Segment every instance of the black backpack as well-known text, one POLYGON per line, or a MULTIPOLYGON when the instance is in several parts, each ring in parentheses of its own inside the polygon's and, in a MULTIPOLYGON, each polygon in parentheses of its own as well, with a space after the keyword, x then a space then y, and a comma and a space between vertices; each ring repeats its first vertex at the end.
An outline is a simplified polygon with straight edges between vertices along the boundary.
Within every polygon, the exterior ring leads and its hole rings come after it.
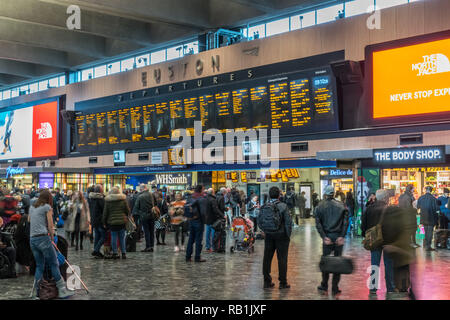
POLYGON ((290 194, 286 194, 285 201, 285 202, 287 205, 289 209, 295 208, 293 207, 295 206, 294 199, 294 194, 292 193, 288 193, 290 194))
POLYGON ((278 234, 283 232, 283 221, 281 213, 277 205, 280 202, 278 201, 274 202, 269 202, 263 205, 260 209, 257 222, 258 222, 258 227, 266 234, 278 234))
POLYGON ((0 252, 0 279, 2 279, 7 278, 10 274, 10 262, 7 256, 6 256, 0 252))

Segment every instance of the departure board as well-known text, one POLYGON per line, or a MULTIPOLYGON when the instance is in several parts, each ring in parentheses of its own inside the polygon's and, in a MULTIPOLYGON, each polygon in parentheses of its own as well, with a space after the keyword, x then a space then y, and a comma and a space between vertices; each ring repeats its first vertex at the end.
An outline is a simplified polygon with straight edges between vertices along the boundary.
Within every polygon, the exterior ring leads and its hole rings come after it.
POLYGON ((214 97, 213 95, 204 95, 199 97, 199 102, 201 118, 203 130, 205 131, 212 128, 215 128, 214 113, 215 104, 214 97))
POLYGON ((292 127, 299 127, 306 126, 310 124, 312 119, 312 112, 310 103, 309 88, 309 81, 308 77, 303 79, 295 80, 290 82, 291 105, 292 127))
POLYGON ((215 94, 216 108, 216 122, 217 128, 221 132, 227 132, 234 129, 232 103, 230 95, 230 92, 224 92, 215 94))
POLYGON ((155 115, 155 104, 151 104, 142 107, 143 123, 143 134, 144 140, 149 141, 157 140, 156 139, 156 133, 154 129, 153 119, 155 115))
POLYGON ((185 129, 194 137, 194 121, 201 121, 202 133, 215 128, 224 134, 232 130, 243 131, 250 129, 279 129, 280 137, 293 137, 299 134, 338 130, 339 126, 336 96, 336 82, 330 67, 290 72, 281 75, 270 75, 257 79, 250 79, 228 84, 200 88, 190 91, 176 93, 124 101, 110 109, 99 107, 84 108, 85 112, 77 112, 76 121, 78 146, 82 151, 91 152, 95 146, 101 151, 117 150, 117 144, 130 144, 129 148, 146 148, 167 146, 172 135, 176 137, 181 133, 180 129, 185 129))
POLYGON ((142 141, 142 133, 141 129, 142 129, 141 121, 142 115, 141 111, 142 107, 138 106, 130 108, 130 117, 131 127, 132 141, 134 142, 138 142, 142 141))
POLYGON ((83 147, 87 145, 86 138, 86 130, 85 115, 77 115, 76 117, 76 121, 78 136, 78 145, 79 147, 83 147))
POLYGON ((250 122, 251 119, 249 102, 248 89, 244 88, 246 89, 241 89, 232 91, 233 118, 235 119, 235 131, 246 130, 251 127, 250 122))
POLYGON ((87 132, 86 136, 87 144, 90 146, 96 146, 97 144, 96 131, 96 114, 87 114, 86 117, 86 132, 87 132))
POLYGON ((170 122, 172 133, 177 138, 180 134, 178 130, 183 128, 185 127, 184 116, 182 100, 178 99, 179 100, 172 100, 169 102, 170 112, 170 122))
POLYGON ((201 118, 199 106, 199 99, 196 97, 191 97, 193 98, 188 98, 184 99, 183 104, 184 104, 185 124, 186 128, 192 137, 195 133, 194 130, 194 121, 201 121, 201 118))
POLYGON ((159 102, 161 103, 156 103, 156 110, 154 120, 154 124, 155 128, 156 136, 158 139, 165 138, 170 138, 170 122, 169 107, 167 102, 159 102))
POLYGON ((333 100, 331 84, 330 77, 328 76, 322 76, 318 77, 315 77, 312 79, 313 83, 313 94, 315 113, 317 115, 324 116, 328 115, 333 114, 333 100))
POLYGON ((288 82, 282 82, 280 83, 276 83, 270 84, 270 103, 272 123, 272 129, 280 129, 289 128, 291 124, 291 120, 289 104, 289 97, 288 82))
POLYGON ((108 133, 108 140, 110 145, 113 145, 119 143, 119 138, 120 132, 118 115, 118 111, 116 109, 115 111, 111 111, 107 112, 108 133))
POLYGON ((106 112, 101 112, 96 114, 97 126, 97 144, 99 145, 103 145, 107 143, 108 139, 108 135, 106 123, 106 112))
POLYGON ((119 142, 122 143, 129 143, 132 141, 131 128, 130 113, 130 109, 122 109, 118 111, 119 115, 119 142))
POLYGON ((250 96, 252 108, 251 112, 252 116, 252 120, 253 128, 258 129, 269 128, 270 122, 270 107, 268 97, 267 86, 261 86, 255 87, 250 89, 250 96))

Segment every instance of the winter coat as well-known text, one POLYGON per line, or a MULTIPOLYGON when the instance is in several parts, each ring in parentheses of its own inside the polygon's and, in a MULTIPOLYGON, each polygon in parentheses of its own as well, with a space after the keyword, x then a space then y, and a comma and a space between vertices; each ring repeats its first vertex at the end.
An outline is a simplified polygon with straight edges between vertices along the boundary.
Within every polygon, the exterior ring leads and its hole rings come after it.
POLYGON ((95 228, 101 227, 103 225, 102 222, 103 212, 105 204, 104 194, 100 193, 91 192, 90 194, 89 192, 89 198, 91 218, 92 227, 95 228))
POLYGON ((434 226, 438 224, 438 216, 437 212, 439 208, 437 204, 437 200, 434 196, 429 193, 425 194, 418 199, 417 208, 420 209, 420 223, 426 226, 434 226))
POLYGON ((386 206, 383 202, 377 201, 375 201, 372 205, 368 206, 361 216, 361 226, 362 236, 365 237, 365 232, 369 229, 377 225, 380 221, 381 216, 383 211, 386 206))
POLYGON ((209 194, 208 194, 206 198, 207 200, 207 212, 206 219, 205 223, 208 225, 211 225, 216 221, 224 218, 224 214, 222 214, 218 207, 216 196, 209 194))
POLYGON ((298 200, 298 207, 302 209, 305 209, 306 205, 306 201, 307 201, 306 197, 301 194, 300 194, 297 200, 298 200))
POLYGON ((172 225, 178 225, 184 222, 186 219, 184 216, 184 206, 186 202, 185 200, 180 200, 182 201, 175 201, 170 204, 169 212, 171 216, 171 217, 170 221, 172 225))
POLYGON ((133 209, 133 215, 139 215, 142 217, 146 214, 150 212, 153 207, 153 205, 156 205, 156 200, 154 195, 148 191, 141 192, 138 196, 133 209))
POLYGON ((68 207, 70 220, 69 218, 65 221, 64 226, 66 231, 73 232, 77 229, 75 224, 76 222, 76 217, 78 209, 80 209, 79 230, 81 232, 85 232, 89 231, 90 221, 90 215, 88 203, 85 199, 83 203, 76 201, 77 202, 72 201, 68 207))
POLYGON ((348 226, 349 221, 348 216, 348 210, 344 207, 343 203, 334 199, 328 198, 320 202, 315 210, 316 227, 322 239, 326 237, 333 238, 344 237, 346 233, 348 226))
POLYGON ((129 216, 130 212, 126 199, 126 195, 122 194, 110 194, 105 197, 105 204, 104 208, 102 221, 104 225, 109 226, 118 226, 125 225, 129 216))

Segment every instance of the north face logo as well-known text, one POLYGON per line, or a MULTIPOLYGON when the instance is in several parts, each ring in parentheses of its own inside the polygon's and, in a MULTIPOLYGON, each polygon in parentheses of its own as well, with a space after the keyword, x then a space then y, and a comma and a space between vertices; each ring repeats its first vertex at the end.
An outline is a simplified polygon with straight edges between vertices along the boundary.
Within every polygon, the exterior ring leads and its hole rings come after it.
POLYGON ((417 76, 422 76, 441 73, 450 72, 450 62, 447 56, 443 54, 434 54, 427 56, 423 56, 424 60, 425 61, 412 65, 412 71, 418 71, 417 76))
POLYGON ((41 124, 41 128, 40 128, 36 130, 36 134, 38 134, 38 139, 51 139, 52 137, 52 127, 50 123, 46 122, 42 123, 41 124))

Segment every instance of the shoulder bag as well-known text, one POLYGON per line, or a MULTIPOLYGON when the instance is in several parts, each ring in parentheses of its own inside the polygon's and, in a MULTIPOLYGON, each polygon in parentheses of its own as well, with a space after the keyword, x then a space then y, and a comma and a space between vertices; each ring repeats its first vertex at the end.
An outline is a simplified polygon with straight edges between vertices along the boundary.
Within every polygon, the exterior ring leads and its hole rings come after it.
POLYGON ((371 251, 375 250, 381 247, 384 241, 382 233, 382 225, 387 206, 386 208, 385 206, 382 213, 379 221, 378 224, 368 229, 365 234, 365 238, 363 239, 362 243, 365 249, 371 251))

